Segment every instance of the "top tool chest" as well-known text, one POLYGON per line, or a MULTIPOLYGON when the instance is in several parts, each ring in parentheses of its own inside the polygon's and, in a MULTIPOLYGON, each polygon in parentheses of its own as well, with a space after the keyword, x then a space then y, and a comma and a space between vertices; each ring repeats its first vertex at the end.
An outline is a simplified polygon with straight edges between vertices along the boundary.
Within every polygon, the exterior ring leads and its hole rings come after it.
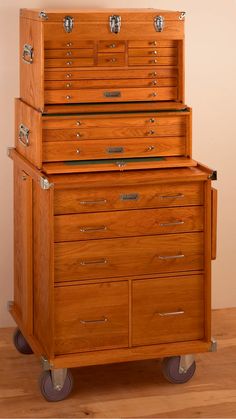
POLYGON ((18 326, 14 338, 15 347, 23 354, 34 352, 41 359, 44 370, 40 383, 41 393, 49 401, 64 400, 70 393, 74 384, 69 368, 84 366, 164 357, 161 368, 167 380, 173 383, 186 383, 195 373, 194 353, 216 350, 216 342, 211 336, 211 260, 216 259, 216 220, 217 192, 212 186, 217 172, 192 159, 192 109, 184 104, 184 13, 146 9, 88 10, 22 10, 20 14, 20 98, 16 99, 15 149, 8 150, 14 166, 14 301, 9 303, 9 309, 18 326))
POLYGON ((184 89, 183 85, 184 69, 183 57, 184 49, 184 19, 185 13, 163 11, 152 9, 83 10, 79 11, 69 10, 62 10, 46 11, 21 9, 20 19, 20 94, 22 99, 33 107, 43 111, 46 104, 86 103, 95 102, 170 101, 184 102, 184 89))

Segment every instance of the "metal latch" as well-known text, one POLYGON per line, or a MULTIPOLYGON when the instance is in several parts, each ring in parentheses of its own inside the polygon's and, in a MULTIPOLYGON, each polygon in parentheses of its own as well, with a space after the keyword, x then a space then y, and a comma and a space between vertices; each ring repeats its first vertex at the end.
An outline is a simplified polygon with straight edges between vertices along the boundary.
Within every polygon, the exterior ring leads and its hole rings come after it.
POLYGON ((164 17, 160 16, 156 16, 154 19, 154 26, 156 31, 158 32, 162 32, 164 28, 164 17))
POLYGON ((115 15, 109 17, 110 31, 113 33, 119 33, 121 28, 121 16, 115 15))
POLYGON ((74 24, 74 19, 70 16, 65 16, 63 20, 63 25, 66 32, 68 33, 72 32, 72 31, 74 24))
POLYGON ((44 11, 40 11, 39 16, 41 19, 47 20, 48 18, 48 16, 46 12, 44 11))
POLYGON ((49 180, 48 179, 44 177, 40 177, 40 185, 41 189, 46 190, 47 190, 54 186, 54 184, 49 182, 49 180))
POLYGON ((24 44, 23 49, 22 58, 24 62, 28 64, 32 64, 33 62, 33 48, 32 46, 28 44, 24 44))
POLYGON ((20 124, 19 127, 18 139, 21 144, 25 147, 28 147, 30 145, 29 136, 30 132, 29 128, 27 128, 24 124, 20 124))

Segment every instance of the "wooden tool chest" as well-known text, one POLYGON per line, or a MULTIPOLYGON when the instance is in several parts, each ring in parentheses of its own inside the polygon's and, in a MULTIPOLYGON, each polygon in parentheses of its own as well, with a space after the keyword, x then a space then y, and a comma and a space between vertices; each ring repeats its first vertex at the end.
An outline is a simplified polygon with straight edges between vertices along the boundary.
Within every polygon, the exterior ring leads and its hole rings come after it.
POLYGON ((74 384, 69 368, 92 365, 163 357, 162 367, 165 377, 172 383, 186 383, 195 373, 194 353, 216 350, 216 343, 211 336, 211 260, 216 258, 216 218, 217 192, 211 185, 217 173, 192 159, 192 110, 184 104, 184 12, 172 12, 149 9, 43 11, 22 9, 20 15, 20 99, 16 99, 15 149, 8 149, 14 165, 14 246, 15 251, 14 282, 14 302, 10 302, 9 308, 18 326, 13 341, 20 353, 34 353, 41 358, 44 370, 40 383, 42 395, 49 401, 64 400, 70 393, 74 384))

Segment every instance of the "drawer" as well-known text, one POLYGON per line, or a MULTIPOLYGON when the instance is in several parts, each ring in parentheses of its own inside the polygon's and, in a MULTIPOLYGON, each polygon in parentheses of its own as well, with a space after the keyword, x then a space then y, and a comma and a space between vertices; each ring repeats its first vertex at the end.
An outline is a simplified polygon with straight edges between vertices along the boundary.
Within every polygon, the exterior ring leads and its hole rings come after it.
POLYGON ((154 68, 146 69, 135 69, 137 68, 130 69, 128 68, 124 70, 119 69, 115 69, 112 71, 98 68, 94 69, 85 69, 78 70, 74 69, 64 70, 56 69, 58 70, 49 69, 44 72, 45 76, 45 80, 75 80, 79 81, 83 80, 87 81, 88 80, 95 81, 100 80, 112 80, 127 79, 148 78, 152 79, 161 78, 170 78, 178 76, 177 69, 171 68, 158 68, 154 68))
POLYGON ((118 139, 119 138, 139 138, 146 137, 148 142, 150 138, 164 136, 184 136, 186 133, 185 121, 178 117, 171 119, 162 120, 163 125, 154 124, 151 126, 131 127, 133 126, 122 127, 106 128, 107 127, 90 128, 64 129, 43 129, 43 141, 49 142, 52 141, 72 141, 78 140, 77 145, 84 140, 110 138, 118 139), (168 121, 170 125, 168 127, 168 121))
POLYGON ((200 206, 192 207, 184 207, 140 210, 93 213, 85 214, 78 214, 58 215, 54 217, 54 234, 55 242, 61 242, 81 240, 91 240, 104 238, 136 236, 186 232, 199 231, 203 231, 204 213, 204 209, 200 206))
POLYGON ((66 67, 68 68, 72 67, 89 66, 93 66, 94 64, 94 58, 75 58, 59 59, 56 58, 52 59, 45 59, 45 68, 55 67, 56 68, 66 67))
POLYGON ((97 60, 97 65, 100 66, 124 66, 125 64, 125 55, 121 53, 115 54, 107 53, 109 54, 103 53, 98 53, 97 60))
POLYGON ((178 60, 176 56, 170 57, 157 57, 159 56, 153 57, 130 57, 129 55, 128 62, 130 66, 140 65, 147 66, 145 65, 151 66, 155 65, 157 66, 161 65, 162 66, 175 66, 178 64, 178 60))
POLYGON ((45 40, 44 44, 44 48, 47 49, 66 49, 70 48, 83 49, 87 48, 89 49, 93 49, 95 44, 93 41, 87 40, 81 40, 69 39, 66 36, 64 40, 49 39, 45 40))
POLYGON ((176 137, 164 137, 148 139, 146 138, 142 139, 112 140, 105 140, 72 141, 43 142, 43 161, 45 162, 73 160, 108 159, 119 157, 125 158, 134 157, 167 156, 179 156, 186 154, 186 142, 184 137, 174 136, 176 137))
POLYGON ((121 282, 83 285, 64 287, 56 287, 54 292, 55 298, 55 352, 57 355, 62 354, 113 348, 124 347, 128 347, 128 283, 124 281, 121 282))
POLYGON ((94 50, 92 49, 84 49, 80 48, 82 49, 51 49, 45 50, 44 54, 46 59, 55 58, 64 58, 68 59, 72 58, 89 57, 93 57, 94 53, 94 50))
POLYGON ((132 282, 132 345, 135 346, 184 341, 202 339, 204 338, 204 280, 203 275, 193 275, 168 278, 163 278, 147 280, 137 280, 132 282))
POLYGON ((204 252, 203 233, 197 232, 193 233, 173 234, 127 238, 106 239, 83 241, 55 243, 54 248, 55 281, 60 282, 87 279, 92 279, 127 276, 135 275, 201 270, 204 268, 204 252))
POLYGON ((175 47, 175 49, 178 45, 178 41, 172 40, 156 40, 152 39, 154 40, 133 40, 128 41, 128 47, 131 48, 148 48, 152 47, 165 48, 171 48, 175 47))
POLYGON ((111 90, 97 89, 85 89, 76 91, 70 90, 66 91, 62 90, 45 90, 45 103, 49 104, 72 103, 108 102, 139 101, 152 101, 167 100, 165 101, 174 100, 177 98, 177 87, 162 87, 158 88, 152 87, 154 88, 121 88, 117 90, 109 89, 111 90))
POLYGON ((99 53, 100 52, 112 52, 110 53, 117 52, 124 52, 125 50, 126 45, 125 41, 114 41, 108 40, 110 41, 98 41, 97 48, 99 53))
POLYGON ((202 205, 204 201, 203 186, 202 182, 191 182, 187 183, 171 183, 147 185, 132 185, 123 187, 86 189, 81 188, 61 189, 55 190, 54 195, 54 208, 55 214, 69 214, 76 213, 134 209, 139 208, 179 207, 191 205, 202 205))
POLYGON ((128 52, 129 57, 152 57, 156 58, 161 57, 176 57, 177 55, 177 48, 130 48, 128 52))
POLYGON ((147 79, 135 79, 103 80, 76 80, 54 81, 45 81, 44 86, 46 90, 76 89, 87 88, 101 88, 105 89, 110 88, 136 87, 142 87, 146 88, 155 86, 158 87, 173 87, 177 86, 177 78, 173 77, 171 78, 147 79))
MULTIPOLYGON (((43 134, 44 140, 48 139, 55 140, 59 135, 59 130, 62 130, 63 135, 65 135, 71 131, 67 129, 73 129, 77 128, 77 130, 72 131, 72 139, 74 139, 74 134, 80 132, 85 132, 84 128, 101 128, 128 127, 141 127, 148 130, 154 127, 157 130, 165 128, 167 133, 171 126, 179 126, 183 127, 187 123, 185 118, 189 116, 189 112, 183 112, 178 114, 174 113, 165 115, 153 113, 127 114, 120 115, 118 114, 109 114, 109 117, 103 114, 99 115, 90 115, 66 116, 62 115, 60 118, 51 116, 49 117, 44 117, 43 122, 43 127, 44 129, 43 134), (49 131, 54 129, 54 133, 53 132, 49 131)), ((65 139, 63 136, 61 140, 65 139)))

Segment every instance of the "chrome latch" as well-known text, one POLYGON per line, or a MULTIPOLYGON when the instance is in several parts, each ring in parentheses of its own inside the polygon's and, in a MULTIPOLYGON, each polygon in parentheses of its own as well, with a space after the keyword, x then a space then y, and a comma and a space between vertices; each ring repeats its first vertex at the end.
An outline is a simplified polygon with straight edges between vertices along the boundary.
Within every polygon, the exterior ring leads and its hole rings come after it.
POLYGON ((24 44, 23 49, 22 58, 24 62, 28 64, 32 64, 33 62, 33 48, 32 46, 28 44, 24 44))
POLYGON ((48 16, 46 12, 45 11, 41 11, 39 14, 39 17, 42 19, 47 20, 48 18, 48 16))
POLYGON ((65 16, 63 21, 63 25, 66 32, 68 33, 72 32, 72 31, 74 24, 74 20, 73 18, 69 16, 65 16))
POLYGON ((47 190, 54 186, 54 184, 52 183, 50 183, 48 179, 43 177, 40 177, 40 185, 41 189, 46 190, 47 190))
POLYGON ((24 124, 20 124, 19 127, 18 139, 21 144, 25 147, 28 147, 30 145, 29 136, 30 132, 29 128, 27 128, 24 124))
POLYGON ((156 31, 158 32, 162 32, 164 28, 164 17, 160 16, 156 16, 154 19, 154 26, 156 31))
POLYGON ((115 15, 109 17, 110 31, 113 33, 119 33, 121 28, 121 16, 115 15))

